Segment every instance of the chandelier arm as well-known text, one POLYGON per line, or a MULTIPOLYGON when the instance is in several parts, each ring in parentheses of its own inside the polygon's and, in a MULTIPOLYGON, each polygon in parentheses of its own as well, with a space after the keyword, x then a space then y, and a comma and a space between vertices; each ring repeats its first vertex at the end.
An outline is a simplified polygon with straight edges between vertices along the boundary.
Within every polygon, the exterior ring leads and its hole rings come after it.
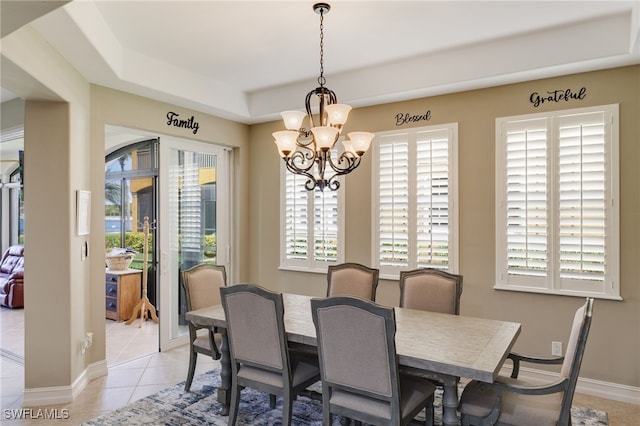
POLYGON ((311 104, 312 97, 315 95, 319 97, 319 116, 318 114, 319 121, 318 126, 327 125, 323 121, 325 103, 328 105, 337 104, 337 97, 334 91, 322 85, 307 93, 305 100, 305 108, 309 118, 310 128, 312 128, 316 126, 313 116, 313 112, 311 104))
POLYGON ((341 154, 335 162, 333 160, 330 155, 328 158, 328 162, 330 166, 336 173, 334 176, 347 174, 353 171, 359 166, 361 159, 362 158, 351 152, 346 151, 341 154), (346 162, 346 166, 341 166, 341 164, 346 162))
POLYGON ((285 163, 287 167, 292 173, 301 174, 309 174, 309 171, 314 167, 315 163, 315 158, 311 150, 307 147, 302 147, 309 150, 309 152, 305 153, 297 150, 288 157, 284 157, 285 163), (297 160, 298 164, 295 164, 297 160))
MULTIPOLYGON (((316 180, 312 174, 307 171, 312 167, 305 169, 301 169, 294 165, 290 159, 285 158, 285 164, 288 171, 294 174, 302 175, 307 177, 307 181, 305 183, 305 188, 309 191, 313 190, 317 185, 316 180)), ((313 162, 312 165, 313 167, 313 162)))
POLYGON ((340 183, 337 179, 338 175, 336 174, 329 179, 327 181, 325 185, 326 186, 331 190, 334 191, 340 188, 340 183))

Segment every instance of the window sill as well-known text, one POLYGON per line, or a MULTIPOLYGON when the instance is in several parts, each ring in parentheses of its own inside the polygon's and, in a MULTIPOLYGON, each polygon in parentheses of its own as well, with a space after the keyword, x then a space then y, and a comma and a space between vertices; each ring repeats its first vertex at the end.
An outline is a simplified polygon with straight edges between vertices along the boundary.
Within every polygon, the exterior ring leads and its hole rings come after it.
POLYGON ((561 296, 582 297, 580 298, 591 297, 595 299, 603 299, 608 300, 623 301, 622 297, 617 295, 582 291, 554 290, 545 288, 541 288, 520 286, 501 286, 497 284, 493 286, 494 290, 510 291, 530 293, 544 294, 561 296))

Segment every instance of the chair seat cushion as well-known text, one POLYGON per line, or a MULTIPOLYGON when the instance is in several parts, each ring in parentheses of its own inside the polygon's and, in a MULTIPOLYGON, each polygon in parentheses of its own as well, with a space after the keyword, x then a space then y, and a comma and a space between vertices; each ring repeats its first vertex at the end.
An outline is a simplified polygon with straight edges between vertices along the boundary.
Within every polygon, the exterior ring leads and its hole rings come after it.
MULTIPOLYGON (((360 412, 365 412, 380 418, 391 419, 391 407, 389 402, 378 399, 372 398, 338 389, 334 389, 329 402, 334 405, 360 412)), ((437 388, 430 381, 414 376, 403 375, 400 377, 401 397, 400 403, 401 413, 403 418, 410 413, 420 407, 424 407, 424 403, 434 392, 437 388)))
MULTIPOLYGON (((291 359, 292 388, 295 388, 300 385, 307 382, 315 377, 319 376, 320 372, 317 362, 308 357, 302 356, 291 359)), ((247 380, 262 383, 279 388, 284 388, 284 381, 281 373, 267 370, 243 364, 238 371, 238 377, 247 380)))
POLYGON ((298 354, 290 353, 290 360, 292 379, 292 387, 295 388, 315 378, 319 379, 320 371, 317 357, 310 356, 303 353, 298 354))
POLYGON ((345 391, 338 389, 333 389, 329 402, 332 406, 336 406, 345 408, 360 412, 365 412, 380 418, 387 419, 391 419, 391 408, 388 402, 345 391))
POLYGON ((239 367, 238 374, 239 378, 254 382, 263 383, 276 388, 284 388, 283 376, 279 373, 243 364, 239 367))
MULTIPOLYGON (((502 407, 499 422, 505 424, 524 426, 549 426, 556 425, 560 414, 563 392, 546 395, 524 395, 511 392, 502 392, 502 407)), ((482 384, 472 380, 464 389, 460 401, 459 412, 481 418, 487 416, 493 407, 497 394, 490 384, 482 384)), ((532 385, 532 383, 508 377, 500 376, 498 380, 504 383, 520 385, 532 385)))
POLYGON ((199 334, 198 337, 194 340, 193 345, 204 349, 209 349, 211 348, 209 336, 208 332, 207 332, 203 334, 199 334))
POLYGON ((420 406, 424 406, 425 398, 429 398, 436 391, 436 386, 430 381, 426 379, 402 374, 400 377, 401 395, 401 412, 403 417, 413 411, 420 406))

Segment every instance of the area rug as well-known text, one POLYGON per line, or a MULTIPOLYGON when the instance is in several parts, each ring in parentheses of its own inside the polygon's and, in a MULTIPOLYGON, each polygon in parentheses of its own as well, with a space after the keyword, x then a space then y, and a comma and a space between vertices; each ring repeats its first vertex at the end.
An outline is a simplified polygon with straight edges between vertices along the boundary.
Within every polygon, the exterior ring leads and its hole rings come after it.
MULTIPOLYGON (((229 418, 219 415, 220 404, 216 400, 216 389, 220 381, 219 370, 215 369, 194 378, 190 392, 185 392, 183 382, 137 401, 129 405, 84 423, 84 425, 104 426, 137 425, 164 425, 168 426, 205 425, 226 426, 229 418)), ((280 397, 274 410, 269 409, 269 395, 246 388, 242 393, 237 425, 265 426, 282 425, 282 403, 280 397)), ((293 404, 292 425, 322 425, 321 402, 300 396, 293 404)), ((572 411, 572 425, 598 426, 608 425, 607 413, 600 411, 573 406, 572 411)), ((435 425, 441 425, 440 391, 436 391, 435 425)), ((340 421, 337 417, 334 421, 335 426, 339 425, 340 421)))

